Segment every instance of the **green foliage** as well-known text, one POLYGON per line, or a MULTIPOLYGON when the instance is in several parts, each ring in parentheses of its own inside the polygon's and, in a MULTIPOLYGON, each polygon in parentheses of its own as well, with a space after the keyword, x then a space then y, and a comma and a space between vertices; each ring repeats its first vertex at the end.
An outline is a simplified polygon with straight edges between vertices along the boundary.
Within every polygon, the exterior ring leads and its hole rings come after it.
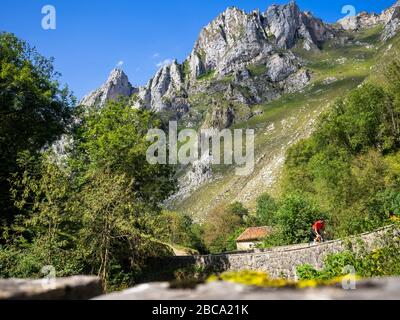
POLYGON ((288 150, 284 171, 283 193, 302 193, 330 215, 330 226, 333 237, 341 237, 375 229, 388 223, 389 217, 398 211, 399 160, 398 156, 400 132, 399 127, 400 115, 398 105, 398 85, 400 77, 399 63, 395 61, 387 68, 387 85, 381 86, 368 82, 353 90, 345 97, 335 103, 329 112, 321 116, 316 130, 310 138, 299 143, 288 150))
POLYGON ((386 217, 388 216, 393 217, 391 216, 400 217, 400 193, 398 190, 392 189, 387 189, 379 193, 378 193, 374 204, 378 205, 373 209, 377 212, 382 212, 386 217))
POLYGON ((171 244, 178 244, 184 246, 190 246, 190 236, 188 232, 192 225, 192 219, 188 216, 184 215, 174 212, 167 211, 163 211, 156 219, 156 226, 157 230, 156 233, 159 233, 163 236, 158 240, 164 241, 171 244))
POLYGON ((196 249, 200 252, 205 252, 205 248, 202 239, 203 231, 200 225, 194 224, 191 217, 176 212, 168 211, 164 211, 156 217, 153 232, 159 240, 174 245, 179 245, 184 247, 196 249))
POLYGON ((223 204, 215 208, 207 217, 204 227, 204 232, 203 234, 205 245, 208 251, 212 253, 219 253, 229 251, 235 251, 237 246, 236 244, 236 240, 245 229, 248 219, 248 209, 244 207, 242 203, 238 202, 235 202, 229 205, 225 205, 223 204))
POLYGON ((315 269, 314 267, 308 264, 303 264, 305 265, 298 266, 296 270, 297 275, 299 279, 304 280, 320 279, 320 272, 316 270, 315 269))
POLYGON ((213 79, 215 75, 216 71, 214 70, 210 70, 201 75, 197 77, 197 80, 202 81, 209 81, 213 79))
POLYGON ((0 272, 3 277, 41 277, 41 268, 47 265, 51 265, 55 267, 58 275, 76 274, 83 270, 71 250, 75 247, 75 234, 80 227, 76 215, 72 214, 68 197, 72 189, 68 179, 69 174, 68 170, 57 166, 51 158, 51 153, 46 153, 41 157, 25 152, 18 160, 20 174, 15 174, 12 180, 12 190, 13 198, 20 214, 12 226, 10 233, 3 233, 3 237, 6 244, 0 251, 4 258, 4 265, 0 272))
POLYGON ((256 221, 257 225, 262 226, 272 226, 276 224, 276 213, 278 209, 278 205, 275 200, 276 199, 272 198, 269 194, 263 194, 257 199, 256 216, 256 221))
POLYGON ((115 268, 121 269, 127 274, 134 273, 140 264, 141 257, 136 253, 140 251, 142 224, 145 224, 148 212, 142 210, 142 206, 131 201, 136 197, 132 191, 132 181, 124 175, 114 175, 107 171, 100 171, 94 173, 89 179, 79 195, 78 201, 75 205, 82 215, 81 222, 82 226, 78 232, 77 246, 79 257, 82 261, 90 261, 87 272, 101 276, 106 286, 108 285, 109 277, 112 277, 115 268), (129 255, 136 256, 137 261, 129 259, 129 255))
POLYGON ((184 64, 183 62, 182 70, 184 78, 185 79, 189 78, 191 72, 190 63, 189 65, 189 60, 185 60, 184 64))
POLYGON ((300 279, 307 280, 317 279, 324 280, 329 280, 348 274, 349 271, 348 266, 354 267, 354 269, 359 277, 374 277, 393 276, 400 275, 399 261, 398 252, 399 248, 398 244, 375 250, 370 253, 362 255, 349 251, 333 255, 329 255, 326 259, 324 269, 319 271, 315 270, 312 266, 304 265, 297 268, 297 273, 300 279))
POLYGON ((251 65, 247 67, 247 68, 249 72, 252 77, 256 77, 265 75, 267 71, 267 68, 265 64, 261 64, 259 65, 251 65))
POLYGON ((276 215, 277 223, 279 226, 279 231, 281 234, 283 239, 289 244, 301 243, 308 242, 311 227, 315 221, 326 218, 324 214, 319 210, 309 201, 302 196, 297 194, 288 194, 282 201, 276 215))
POLYGON ((246 208, 245 208, 243 204, 239 202, 235 202, 231 204, 230 204, 228 208, 228 211, 234 215, 241 217, 243 219, 249 214, 249 210, 246 208))
POLYGON ((41 268, 46 265, 54 266, 58 275, 93 274, 100 276, 108 290, 132 285, 141 272, 146 260, 150 256, 171 253, 167 247, 158 245, 155 240, 169 230, 162 230, 160 234, 156 234, 154 226, 160 211, 160 205, 174 190, 175 182, 173 168, 166 166, 151 166, 146 160, 146 152, 150 143, 146 139, 147 129, 158 126, 158 121, 148 112, 135 110, 121 102, 114 102, 82 118, 81 123, 74 135, 74 150, 64 161, 60 161, 51 151, 37 155, 27 152, 21 153, 17 163, 19 168, 12 178, 12 196, 20 215, 9 231, 3 234, 6 245, 0 251, 4 258, 5 267, 0 270, 1 275, 20 277, 39 277, 41 268))
POLYGON ((319 128, 316 138, 320 145, 329 137, 336 145, 344 147, 353 154, 364 152, 373 147, 377 148, 379 146, 391 148, 391 144, 387 139, 391 138, 387 133, 390 126, 386 121, 386 99, 384 90, 376 85, 365 83, 359 88, 353 90, 345 100, 337 102, 333 110, 332 118, 325 118, 319 128))
POLYGON ((344 252, 337 254, 332 255, 328 255, 325 260, 325 266, 324 270, 320 273, 320 278, 331 279, 345 274, 349 270, 346 270, 346 266, 351 266, 355 268, 355 270, 359 269, 359 264, 357 260, 356 255, 351 251, 344 251, 344 252))
POLYGON ((327 215, 323 212, 311 201, 303 195, 299 193, 289 193, 278 203, 269 195, 265 194, 258 198, 256 216, 255 220, 257 225, 262 226, 270 226, 274 229, 273 233, 263 240, 260 248, 268 248, 278 246, 301 243, 306 243, 309 241, 310 231, 314 222, 320 219, 327 219, 327 215))
POLYGON ((246 222, 248 210, 239 202, 228 205, 224 204, 219 205, 207 215, 204 226, 204 242, 209 252, 214 253, 218 253, 236 250, 236 238, 243 232, 246 225, 246 222))
POLYGON ((16 211, 10 199, 9 190, 10 186, 8 181, 11 175, 18 170, 16 161, 20 152, 28 151, 35 152, 56 140, 65 131, 70 119, 70 108, 73 104, 73 98, 67 88, 61 89, 57 80, 59 75, 53 70, 53 61, 40 55, 23 41, 8 33, 0 33, 0 208, 0 218, 4 225, 12 222, 16 211))
POLYGON ((225 251, 230 252, 236 251, 237 249, 237 241, 236 243, 237 238, 247 229, 244 227, 238 227, 232 234, 228 236, 225 246, 225 251))
POLYGON ((123 101, 110 103, 99 111, 93 113, 85 119, 77 134, 77 143, 76 150, 78 150, 77 159, 87 170, 95 170, 100 167, 109 169, 111 172, 119 174, 124 173, 128 178, 133 180, 132 188, 137 198, 147 205, 156 207, 175 190, 174 171, 171 166, 157 164, 153 166, 146 161, 146 152, 150 144, 146 139, 147 131, 152 128, 157 128, 160 124, 153 114, 145 111, 133 109, 123 101))
POLYGON ((279 225, 274 226, 274 232, 262 241, 260 245, 258 247, 262 249, 264 249, 282 246, 289 244, 288 240, 285 237, 279 225))
POLYGON ((146 138, 148 129, 160 127, 160 122, 152 113, 131 108, 128 100, 111 102, 98 111, 81 107, 71 109, 74 102, 67 88, 61 90, 57 81, 58 74, 53 70, 52 61, 44 58, 26 44, 10 34, 0 33, 0 204, 1 208, 0 277, 36 278, 43 277, 42 271, 44 266, 54 266, 57 276, 66 276, 78 274, 92 274, 100 276, 107 290, 130 286, 142 272, 148 256, 172 254, 170 248, 157 239, 179 235, 172 240, 201 247, 200 233, 186 217, 173 220, 169 228, 157 228, 162 203, 175 191, 176 182, 174 168, 164 165, 150 165, 146 159, 146 152, 151 143, 146 138), (73 141, 64 157, 54 154, 48 146, 66 132, 73 141), (185 228, 193 229, 193 233, 183 233, 185 228), (78 121, 70 122, 72 112, 78 121))

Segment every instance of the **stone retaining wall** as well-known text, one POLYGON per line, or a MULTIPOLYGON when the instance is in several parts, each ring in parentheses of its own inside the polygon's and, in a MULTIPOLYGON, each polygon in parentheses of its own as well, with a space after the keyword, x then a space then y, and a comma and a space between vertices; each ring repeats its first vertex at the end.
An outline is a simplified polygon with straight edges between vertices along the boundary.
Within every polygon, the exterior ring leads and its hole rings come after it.
POLYGON ((216 255, 171 257, 159 259, 155 262, 158 268, 176 269, 193 266, 201 267, 214 272, 229 271, 251 270, 264 271, 268 273, 271 277, 296 279, 296 267, 305 264, 309 264, 318 269, 323 268, 324 259, 327 255, 341 252, 346 249, 347 242, 356 249, 361 247, 361 240, 365 249, 370 250, 382 246, 385 234, 398 232, 392 227, 387 227, 374 232, 363 234, 345 241, 339 240, 326 242, 318 245, 309 245, 305 244, 290 246, 273 248, 268 250, 259 250, 248 252, 232 253, 216 255))

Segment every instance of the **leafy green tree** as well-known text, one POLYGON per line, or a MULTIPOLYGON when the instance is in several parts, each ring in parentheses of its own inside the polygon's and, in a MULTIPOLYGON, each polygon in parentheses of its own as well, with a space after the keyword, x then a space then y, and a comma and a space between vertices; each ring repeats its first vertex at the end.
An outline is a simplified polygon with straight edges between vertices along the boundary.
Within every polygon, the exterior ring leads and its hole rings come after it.
POLYGON ((388 141, 391 141, 393 148, 397 147, 398 148, 400 144, 400 60, 396 60, 390 63, 385 72, 385 76, 387 80, 386 86, 386 90, 389 97, 386 101, 386 116, 388 124, 390 135, 387 136, 392 138, 388 141))
POLYGON ((88 182, 77 196, 75 202, 75 214, 80 212, 82 216, 81 227, 77 235, 77 255, 84 263, 89 274, 96 274, 102 278, 106 289, 116 268, 128 275, 137 272, 146 256, 140 256, 140 247, 145 236, 141 232, 140 225, 146 217, 146 211, 141 211, 142 207, 133 201, 134 197, 131 185, 133 181, 125 175, 114 175, 107 171, 100 170, 93 173, 88 182))
POLYGON ((57 79, 59 75, 54 71, 53 61, 40 55, 23 41, 8 33, 0 33, 0 208, 0 218, 3 224, 11 222, 16 211, 10 199, 9 176, 18 170, 17 159, 20 152, 28 151, 35 152, 54 141, 64 133, 69 122, 71 109, 74 101, 68 88, 61 89, 57 79))
POLYGON ((239 202, 235 202, 231 204, 230 203, 228 210, 230 212, 233 214, 238 216, 243 219, 249 214, 249 210, 246 208, 245 208, 243 204, 239 202))
POLYGON ((154 233, 156 237, 158 236, 160 240, 164 241, 170 244, 174 244, 179 245, 190 247, 192 243, 192 229, 193 223, 192 218, 186 215, 175 212, 169 211, 164 211, 159 215, 157 216, 155 224, 155 229, 154 233))
POLYGON ((238 227, 228 236, 225 247, 226 248, 225 250, 229 252, 236 251, 237 249, 237 241, 236 241, 238 238, 246 229, 245 227, 238 227))
POLYGON ((207 215, 204 225, 204 242, 209 252, 216 253, 227 251, 232 251, 236 250, 236 239, 245 229, 247 225, 252 222, 248 215, 249 211, 241 202, 235 202, 228 205, 223 203, 218 206, 207 215))
POLYGON ((146 138, 148 129, 160 127, 160 122, 155 115, 147 111, 133 109, 125 100, 110 102, 98 112, 94 112, 84 119, 82 124, 77 133, 76 137, 75 158, 77 166, 89 171, 105 168, 115 174, 126 174, 127 178, 132 179, 132 190, 135 194, 135 199, 145 205, 155 209, 174 192, 176 187, 175 172, 173 166, 147 163, 146 152, 151 143, 146 138))
POLYGON ((277 222, 279 227, 278 231, 286 243, 286 244, 307 243, 309 239, 310 230, 314 222, 320 219, 326 218, 324 214, 320 212, 317 208, 301 195, 295 194, 290 194, 283 199, 276 216, 277 222))
POLYGON ((41 277, 41 267, 51 265, 55 267, 58 276, 63 276, 79 274, 82 269, 74 255, 76 235, 80 227, 80 216, 73 212, 70 199, 73 187, 70 181, 70 173, 68 168, 62 168, 54 163, 54 158, 50 152, 44 153, 41 157, 25 152, 20 155, 17 162, 19 166, 18 173, 14 174, 11 180, 11 188, 13 199, 20 214, 16 218, 11 228, 11 233, 3 232, 3 238, 6 244, 1 251, 7 264, 0 273, 5 277, 41 277))
POLYGON ((191 243, 190 247, 196 250, 201 254, 207 254, 208 252, 207 248, 204 242, 204 226, 197 223, 193 223, 191 227, 190 234, 191 243))
POLYGON ((268 194, 266 193, 262 195, 257 199, 256 216, 256 223, 260 226, 274 226, 276 223, 276 213, 278 209, 278 205, 275 200, 268 194))
POLYGON ((213 253, 218 253, 223 252, 228 250, 229 240, 232 235, 236 233, 237 229, 242 228, 245 223, 240 215, 239 215, 231 211, 231 206, 225 204, 221 204, 215 208, 208 214, 205 220, 204 227, 204 241, 209 251, 213 253))

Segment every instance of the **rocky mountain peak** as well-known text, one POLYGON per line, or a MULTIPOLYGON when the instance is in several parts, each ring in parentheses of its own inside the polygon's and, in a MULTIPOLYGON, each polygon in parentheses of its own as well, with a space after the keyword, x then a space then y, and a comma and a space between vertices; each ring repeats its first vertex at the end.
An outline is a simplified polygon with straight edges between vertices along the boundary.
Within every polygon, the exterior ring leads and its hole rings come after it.
POLYGON ((85 96, 80 103, 81 105, 93 107, 94 106, 101 108, 109 101, 118 99, 118 97, 129 97, 138 90, 132 86, 127 76, 122 69, 115 69, 111 71, 111 72, 106 82, 98 89, 85 96))
POLYGON ((386 26, 381 39, 386 40, 395 35, 400 25, 400 1, 380 15, 376 14, 361 13, 353 19, 343 19, 338 23, 339 27, 324 23, 310 12, 302 12, 295 2, 292 1, 284 5, 272 5, 264 13, 257 10, 248 13, 236 7, 228 8, 202 29, 192 51, 186 60, 181 65, 176 61, 161 67, 145 86, 138 89, 133 88, 124 72, 118 69, 113 70, 107 82, 99 89, 91 93, 82 100, 82 104, 92 106, 102 106, 109 100, 115 99, 119 96, 129 96, 136 92, 135 106, 158 111, 174 111, 178 117, 185 114, 192 106, 193 96, 206 93, 210 95, 223 92, 227 99, 248 105, 272 100, 284 93, 296 91, 304 87, 310 79, 310 75, 304 67, 302 61, 290 50, 295 46, 301 45, 305 50, 319 50, 325 41, 340 36, 344 29, 358 30, 362 26, 369 27, 382 23, 386 26))
POLYGON ((308 50, 318 47, 320 43, 334 36, 334 33, 332 28, 321 20, 313 16, 311 12, 302 12, 294 1, 284 5, 273 5, 268 8, 264 15, 266 19, 267 27, 270 33, 274 35, 277 47, 288 49, 294 46, 299 39, 304 40, 303 47, 308 50))
POLYGON ((109 77, 107 81, 110 82, 115 80, 117 81, 121 80, 122 81, 127 81, 128 79, 127 75, 125 74, 123 70, 119 68, 114 68, 110 73, 109 77))
POLYGON ((202 30, 191 54, 188 59, 188 63, 192 80, 208 72, 214 71, 221 76, 241 69, 245 66, 262 60, 277 49, 290 49, 296 44, 298 40, 302 39, 304 48, 308 50, 318 47, 320 43, 334 36, 333 28, 316 18, 309 12, 303 14, 295 2, 284 5, 271 5, 264 14, 257 10, 249 13, 232 6, 226 10, 210 23, 202 30))
POLYGON ((188 108, 186 101, 179 96, 185 93, 184 86, 184 76, 182 72, 182 67, 175 59, 171 64, 161 67, 153 78, 149 80, 146 86, 139 89, 138 99, 136 107, 142 107, 159 112, 167 109, 184 110, 188 108))
MULTIPOLYGON (((249 88, 250 95, 245 96, 233 88, 229 91, 236 100, 246 103, 250 101, 259 101, 276 96, 282 86, 288 87, 290 83, 282 83, 271 88, 271 92, 261 89, 272 85, 267 81, 278 82, 284 81, 300 69, 299 62, 289 53, 276 56, 283 49, 290 49, 302 38, 303 46, 306 50, 316 49, 321 42, 333 36, 333 32, 331 28, 320 20, 313 17, 311 13, 302 13, 296 3, 292 1, 286 5, 273 5, 264 13, 257 10, 248 13, 236 7, 229 7, 206 26, 202 29, 190 55, 181 65, 175 60, 170 64, 161 67, 147 85, 139 89, 135 107, 142 107, 156 111, 170 110, 184 112, 190 108, 188 95, 203 90, 200 79, 220 79, 233 75, 248 75, 242 84, 249 88), (247 68, 256 66, 260 70, 267 70, 256 80, 249 79, 249 72, 247 68)), ((118 95, 128 95, 133 90, 122 71, 115 70, 105 85, 84 99, 85 104, 102 104, 118 95)), ((301 77, 291 79, 301 86, 307 82, 304 71, 301 77)), ((216 91, 225 91, 230 88, 221 87, 216 91)))
POLYGON ((369 28, 382 24, 384 27, 384 31, 382 35, 382 40, 386 41, 394 36, 400 27, 400 1, 398 1, 388 9, 384 10, 381 14, 362 12, 354 16, 347 17, 342 19, 338 21, 338 25, 345 30, 357 30, 369 28))
POLYGON ((342 19, 338 21, 338 24, 345 30, 355 30, 372 27, 376 25, 384 22, 384 18, 383 15, 379 15, 375 13, 372 13, 362 12, 354 16, 350 16, 342 19))
POLYGON ((264 28, 262 15, 257 11, 248 14, 241 10, 235 7, 230 7, 221 14, 204 28, 201 32, 195 44, 192 52, 188 60, 190 66, 191 78, 194 79, 207 72, 214 71, 221 75, 229 73, 240 66, 253 59, 260 54, 266 54, 271 51, 271 46, 264 28))
POLYGON ((382 35, 382 40, 386 41, 390 39, 395 36, 395 35, 400 29, 400 1, 397 1, 392 7, 382 13, 383 19, 385 22, 385 27, 384 31, 382 35))

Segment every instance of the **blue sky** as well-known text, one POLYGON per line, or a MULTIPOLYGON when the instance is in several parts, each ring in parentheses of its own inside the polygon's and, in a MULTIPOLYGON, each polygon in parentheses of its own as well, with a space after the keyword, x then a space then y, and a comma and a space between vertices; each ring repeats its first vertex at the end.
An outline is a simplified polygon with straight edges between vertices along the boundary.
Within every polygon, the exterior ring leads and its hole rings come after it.
MULTIPOLYGON (((48 57, 54 57, 56 70, 62 73, 62 81, 68 84, 78 98, 101 85, 106 79, 110 71, 120 63, 134 85, 144 85, 158 69, 157 65, 165 60, 176 58, 180 61, 184 60, 190 52, 201 28, 229 6, 236 6, 247 11, 259 8, 262 12, 272 3, 283 4, 289 1, 271 0, 150 0, 143 1, 129 0, 97 1, 93 0, 0 0, 0 30, 14 33, 36 47, 40 53, 48 57), (41 12, 42 7, 49 4, 57 9, 57 30, 42 30, 41 21, 44 16, 41 12)), ((333 22, 344 16, 341 12, 344 5, 353 5, 357 12, 364 11, 379 12, 393 4, 396 0, 339 0, 335 1, 313 0, 297 0, 298 4, 302 10, 308 10, 327 22, 333 22)))

